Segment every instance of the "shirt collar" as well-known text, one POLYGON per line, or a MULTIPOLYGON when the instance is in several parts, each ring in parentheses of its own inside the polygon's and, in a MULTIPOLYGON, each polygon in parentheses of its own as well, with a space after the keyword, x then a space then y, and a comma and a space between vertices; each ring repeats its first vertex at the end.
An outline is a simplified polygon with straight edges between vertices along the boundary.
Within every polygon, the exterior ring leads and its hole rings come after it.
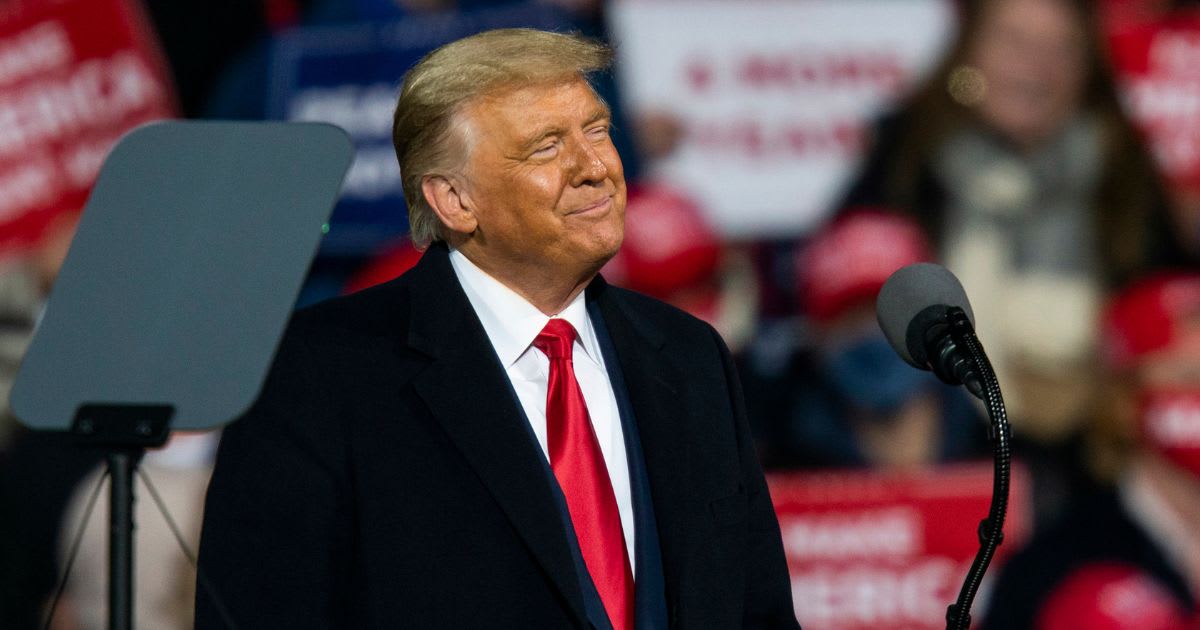
MULTIPOLYGON (((449 258, 455 273, 505 369, 511 367, 529 348, 550 318, 514 291, 482 270, 456 249, 451 249, 449 258)), ((568 321, 578 332, 577 346, 581 346, 589 359, 603 367, 597 340, 587 312, 584 292, 580 292, 567 307, 554 316, 568 321)))

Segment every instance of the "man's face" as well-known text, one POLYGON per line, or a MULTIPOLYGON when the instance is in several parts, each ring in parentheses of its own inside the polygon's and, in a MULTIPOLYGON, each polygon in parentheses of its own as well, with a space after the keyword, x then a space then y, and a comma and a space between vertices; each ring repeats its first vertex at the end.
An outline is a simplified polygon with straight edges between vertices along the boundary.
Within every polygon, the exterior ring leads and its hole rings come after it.
POLYGON ((472 248, 492 266, 552 265, 564 273, 585 274, 594 272, 618 250, 623 237, 626 192, 622 164, 609 136, 610 112, 582 79, 506 90, 482 98, 467 108, 465 116, 471 147, 465 170, 465 194, 477 222, 472 248))

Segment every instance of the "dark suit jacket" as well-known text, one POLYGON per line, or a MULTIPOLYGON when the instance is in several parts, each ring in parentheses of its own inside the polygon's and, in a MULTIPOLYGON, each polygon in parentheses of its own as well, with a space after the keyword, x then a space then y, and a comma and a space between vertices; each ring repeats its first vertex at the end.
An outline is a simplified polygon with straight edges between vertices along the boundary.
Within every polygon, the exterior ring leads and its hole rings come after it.
MULTIPOLYGON (((293 318, 261 396, 250 412, 225 430, 208 496, 200 553, 201 585, 197 592, 197 629, 224 627, 205 585, 210 584, 239 628, 587 628, 579 580, 540 449, 534 441, 505 374, 450 265, 445 246, 433 246, 414 270, 390 283, 302 311, 293 318)), ((712 328, 674 308, 596 280, 587 290, 592 313, 600 313, 615 348, 637 424, 660 543, 669 625, 673 628, 796 628, 778 526, 748 431, 740 387, 728 351, 712 328)))

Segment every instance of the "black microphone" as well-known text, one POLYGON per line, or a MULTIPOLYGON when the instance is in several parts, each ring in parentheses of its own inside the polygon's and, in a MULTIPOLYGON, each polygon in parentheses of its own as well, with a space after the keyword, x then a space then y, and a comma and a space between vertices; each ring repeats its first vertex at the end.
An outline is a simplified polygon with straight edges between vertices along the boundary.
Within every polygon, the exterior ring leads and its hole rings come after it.
POLYGON ((890 276, 877 295, 876 308, 878 322, 890 344, 905 361, 917 368, 931 371, 943 382, 953 385, 963 384, 974 395, 982 400, 984 396, 979 369, 966 351, 955 342, 951 330, 955 327, 974 336, 973 313, 965 292, 957 278, 947 268, 931 263, 917 263, 901 268, 890 276))
POLYGON ((992 499, 987 517, 980 524, 977 531, 980 548, 965 579, 956 602, 947 608, 947 630, 967 630, 970 626, 970 609, 985 572, 1002 540, 1010 480, 1011 434, 1000 388, 994 372, 974 332, 973 315, 964 290, 955 276, 944 267, 926 262, 902 267, 889 278, 879 292, 876 303, 877 319, 890 344, 905 361, 918 368, 932 371, 943 381, 950 384, 964 384, 971 393, 984 401, 991 424, 990 438, 993 444, 995 467, 992 499))

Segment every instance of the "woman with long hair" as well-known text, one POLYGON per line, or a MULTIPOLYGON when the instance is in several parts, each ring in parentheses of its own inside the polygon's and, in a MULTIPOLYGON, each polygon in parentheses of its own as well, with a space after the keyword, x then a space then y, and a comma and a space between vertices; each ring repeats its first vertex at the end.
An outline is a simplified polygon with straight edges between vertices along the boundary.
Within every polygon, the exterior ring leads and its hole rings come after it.
POLYGON ((1015 426, 1026 435, 1055 444, 1072 433, 1092 393, 1096 313, 1108 289, 1155 267, 1184 264, 1186 256, 1170 220, 1165 197, 1152 160, 1122 109, 1090 4, 1082 0, 975 0, 964 4, 961 32, 927 82, 879 125, 871 152, 842 207, 883 206, 914 217, 930 235, 941 259, 962 279, 980 319, 979 328, 1004 384, 1015 426))

